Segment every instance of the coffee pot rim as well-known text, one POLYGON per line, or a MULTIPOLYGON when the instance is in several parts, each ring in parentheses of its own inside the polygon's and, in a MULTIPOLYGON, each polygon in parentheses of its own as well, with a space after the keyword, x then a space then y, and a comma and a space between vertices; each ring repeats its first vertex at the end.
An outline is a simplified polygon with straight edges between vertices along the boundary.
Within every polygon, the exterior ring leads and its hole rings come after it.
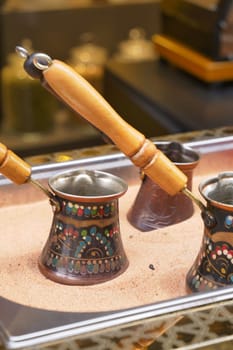
POLYGON ((233 211, 233 195, 232 198, 232 203, 229 202, 229 197, 227 201, 223 201, 224 195, 223 191, 226 191, 226 186, 230 184, 231 187, 233 192, 233 171, 225 171, 219 173, 215 176, 209 177, 200 182, 199 186, 198 187, 199 191, 202 196, 207 202, 208 203, 213 205, 213 206, 225 209, 228 208, 233 211), (218 196, 221 199, 217 199, 218 196))

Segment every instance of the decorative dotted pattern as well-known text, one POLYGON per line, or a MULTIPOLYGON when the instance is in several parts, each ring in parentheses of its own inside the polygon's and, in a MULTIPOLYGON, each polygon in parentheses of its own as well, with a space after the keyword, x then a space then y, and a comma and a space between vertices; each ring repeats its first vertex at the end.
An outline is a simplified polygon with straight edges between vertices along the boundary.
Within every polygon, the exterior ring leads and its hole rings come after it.
POLYGON ((104 203, 106 204, 92 204, 84 205, 76 203, 69 201, 68 202, 63 200, 61 203, 61 210, 64 215, 67 215, 79 220, 109 218, 115 215, 118 209, 115 201, 104 203))
POLYGON ((200 291, 211 290, 228 285, 233 284, 233 247, 229 243, 223 242, 213 242, 208 236, 204 235, 202 247, 199 254, 197 259, 189 273, 187 279, 189 286, 192 291, 200 291))
POLYGON ((117 273, 127 261, 124 253, 120 235, 118 216, 118 206, 117 199, 105 203, 85 204, 62 200, 61 212, 55 215, 53 226, 51 230, 47 244, 42 254, 42 264, 52 271, 65 276, 76 277, 80 275, 82 276, 117 273))

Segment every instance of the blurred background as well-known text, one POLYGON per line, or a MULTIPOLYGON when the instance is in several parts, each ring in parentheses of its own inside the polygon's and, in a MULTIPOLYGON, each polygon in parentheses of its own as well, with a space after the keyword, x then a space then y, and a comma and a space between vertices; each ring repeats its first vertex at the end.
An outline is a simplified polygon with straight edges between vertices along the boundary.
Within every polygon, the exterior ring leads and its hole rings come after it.
POLYGON ((1 105, 0 116, 1 126, 0 131, 2 140, 23 156, 52 151, 90 146, 105 143, 101 135, 96 130, 80 117, 75 115, 40 86, 39 81, 30 79, 23 69, 23 61, 15 53, 15 45, 21 45, 31 52, 45 52, 53 58, 62 60, 70 64, 92 84, 100 93, 104 95, 104 69, 109 60, 118 55, 125 55, 121 51, 130 51, 137 46, 137 42, 145 46, 149 53, 139 53, 139 56, 155 56, 151 40, 152 35, 160 30, 160 17, 159 2, 154 0, 138 1, 125 1, 111 0, 107 1, 95 0, 56 0, 48 1, 10 0, 1 2, 0 25, 0 54, 1 76, 1 105))
POLYGON ((43 52, 54 58, 62 60, 69 64, 89 81, 110 103, 122 117, 148 137, 157 136, 232 125, 233 77, 232 61, 233 53, 232 43, 233 27, 232 1, 226 0, 102 0, 1 0, 0 5, 0 84, 1 88, 0 121, 0 136, 2 141, 22 156, 29 156, 44 153, 104 144, 106 141, 99 132, 79 116, 71 111, 42 88, 39 81, 33 80, 23 71, 23 60, 15 54, 15 45, 21 45, 31 52, 43 52), (171 49, 172 43, 181 43, 178 47, 178 56, 183 50, 183 45, 189 49, 187 56, 177 58, 176 48, 171 49), (161 38, 169 39, 168 45, 160 42, 161 38), (209 79, 208 73, 215 76, 209 79), (202 56, 196 58, 196 53, 202 56))

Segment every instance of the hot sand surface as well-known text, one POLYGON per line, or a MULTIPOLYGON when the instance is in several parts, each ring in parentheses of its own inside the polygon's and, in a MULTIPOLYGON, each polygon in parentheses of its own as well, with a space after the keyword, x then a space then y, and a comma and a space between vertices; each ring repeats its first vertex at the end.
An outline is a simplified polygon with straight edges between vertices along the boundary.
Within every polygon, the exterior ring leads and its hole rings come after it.
MULTIPOLYGON (((126 215, 139 189, 138 184, 128 188, 127 192, 120 200, 120 224, 123 243, 129 262, 129 267, 124 273, 112 280, 91 286, 68 286, 53 282, 42 275, 38 268, 38 258, 48 236, 53 216, 52 209, 47 200, 40 201, 28 204, 0 208, 1 219, 0 224, 1 239, 0 254, 0 296, 23 305, 50 310, 73 312, 97 312, 123 309, 140 306, 186 295, 185 279, 186 274, 193 263, 201 244, 203 229, 203 224, 200 214, 200 210, 195 205, 195 213, 191 218, 181 223, 161 229, 148 232, 141 232, 131 226, 127 220, 126 215)), ((193 184, 194 190, 201 181, 201 177, 196 177, 193 184)))

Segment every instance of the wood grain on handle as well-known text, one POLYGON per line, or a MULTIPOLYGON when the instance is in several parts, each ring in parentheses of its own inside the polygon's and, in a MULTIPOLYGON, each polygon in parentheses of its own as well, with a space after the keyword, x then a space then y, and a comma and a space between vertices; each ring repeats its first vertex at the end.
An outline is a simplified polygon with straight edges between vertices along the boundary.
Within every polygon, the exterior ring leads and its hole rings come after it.
POLYGON ((58 96, 75 111, 81 115, 92 124, 107 135, 124 154, 130 158, 135 165, 139 167, 155 182, 159 185, 167 192, 172 195, 176 194, 186 186, 187 180, 186 176, 149 140, 145 138, 145 136, 122 119, 108 103, 89 83, 69 66, 62 62, 54 59, 53 62, 43 73, 44 79, 54 92, 58 96))
POLYGON ((30 177, 31 173, 31 169, 30 165, 25 162, 24 160, 19 157, 13 152, 12 151, 7 149, 7 148, 4 144, 0 143, 0 171, 4 176, 8 178, 13 182, 19 185, 24 183, 27 182, 30 177))

